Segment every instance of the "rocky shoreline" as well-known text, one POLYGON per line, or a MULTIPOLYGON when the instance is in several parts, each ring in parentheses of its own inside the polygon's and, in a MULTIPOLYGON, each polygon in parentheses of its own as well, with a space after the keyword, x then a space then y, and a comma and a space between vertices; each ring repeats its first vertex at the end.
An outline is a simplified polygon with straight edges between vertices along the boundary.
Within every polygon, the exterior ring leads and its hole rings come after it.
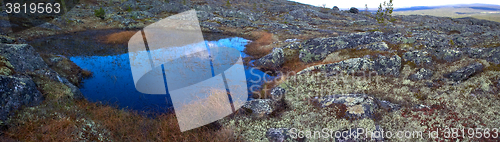
MULTIPOLYGON (((23 106, 35 108, 45 99, 70 101, 84 99, 77 86, 82 79, 90 75, 63 56, 40 54, 24 41, 45 36, 89 30, 113 29, 136 30, 170 15, 192 9, 196 9, 203 32, 243 37, 253 40, 259 39, 251 32, 264 31, 273 35, 277 39, 264 46, 271 48, 264 56, 255 57, 255 67, 282 73, 281 80, 270 83, 260 96, 252 99, 237 113, 216 122, 220 126, 231 129, 236 141, 330 141, 334 139, 308 138, 291 138, 290 129, 305 131, 320 131, 324 128, 334 131, 343 131, 352 128, 362 128, 368 132, 415 130, 424 132, 422 138, 384 138, 364 137, 353 139, 336 139, 337 141, 350 140, 360 141, 369 140, 412 141, 445 140, 441 133, 439 138, 429 138, 429 132, 446 128, 500 128, 500 95, 500 23, 472 18, 454 18, 426 16, 394 16, 395 22, 377 23, 374 14, 363 12, 353 13, 348 11, 310 6, 289 1, 275 0, 240 1, 236 2, 215 1, 147 0, 143 2, 114 0, 108 1, 99 0, 78 5, 65 15, 41 26, 17 33, 2 31, 0 53, 0 88, 2 92, 0 110, 0 125, 12 127, 20 122, 9 118, 17 118, 21 115, 26 116, 23 112, 13 113, 23 106), (102 7, 106 11, 104 19, 94 16, 94 10, 102 7)), ((89 136, 100 136, 100 140, 112 140, 108 128, 89 136)), ((485 140, 496 141, 500 138, 480 138, 459 137, 450 140, 479 141, 485 140)), ((96 129, 103 127, 98 120, 91 120, 96 129)), ((4 13, 0 19, 0 28, 5 29, 6 25, 1 24, 6 17, 4 13)))

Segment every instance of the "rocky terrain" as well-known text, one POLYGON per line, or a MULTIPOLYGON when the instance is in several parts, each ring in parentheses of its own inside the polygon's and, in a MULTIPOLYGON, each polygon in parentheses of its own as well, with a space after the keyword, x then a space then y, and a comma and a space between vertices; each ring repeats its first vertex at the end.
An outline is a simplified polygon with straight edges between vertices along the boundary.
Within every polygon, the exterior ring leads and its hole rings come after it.
POLYGON ((235 141, 332 141, 333 138, 313 137, 315 133, 303 134, 304 138, 293 137, 294 131, 320 131, 324 128, 333 131, 347 131, 351 133, 358 133, 349 129, 362 128, 365 132, 386 131, 421 131, 424 136, 413 138, 379 138, 371 136, 335 140, 340 141, 352 140, 359 141, 371 140, 412 141, 445 140, 446 128, 458 128, 460 136, 447 140, 482 141, 499 141, 499 137, 468 137, 469 128, 494 129, 500 129, 500 48, 500 23, 491 21, 468 18, 455 19, 429 16, 394 16, 394 22, 378 23, 374 14, 354 10, 342 11, 336 9, 315 7, 283 0, 232 1, 144 0, 139 3, 134 0, 86 0, 61 17, 55 19, 47 24, 17 33, 10 33, 5 22, 6 13, 0 20, 2 30, 0 54, 0 89, 1 93, 0 124, 6 132, 6 137, 25 140, 12 134, 12 130, 36 119, 48 117, 54 120, 69 119, 77 128, 68 132, 74 136, 73 140, 90 140, 106 141, 118 138, 114 128, 107 127, 106 121, 78 115, 72 116, 77 110, 87 111, 70 102, 83 98, 77 87, 82 78, 91 74, 71 63, 65 56, 52 55, 46 51, 37 54, 38 49, 24 43, 28 40, 44 36, 88 30, 113 29, 136 30, 165 17, 191 9, 196 9, 203 33, 244 37, 259 42, 264 35, 254 36, 256 31, 272 35, 268 42, 247 47, 247 52, 255 62, 249 64, 279 74, 279 79, 263 85, 262 90, 237 113, 216 122, 220 127, 230 129, 235 141), (104 20, 95 16, 93 11, 100 8, 105 10, 104 20), (62 103, 67 108, 77 107, 71 113, 54 104, 62 103), (437 130, 439 137, 431 137, 430 133, 437 130), (252 52, 251 48, 257 48, 264 53, 252 52), (79 125, 92 127, 87 129, 79 125))

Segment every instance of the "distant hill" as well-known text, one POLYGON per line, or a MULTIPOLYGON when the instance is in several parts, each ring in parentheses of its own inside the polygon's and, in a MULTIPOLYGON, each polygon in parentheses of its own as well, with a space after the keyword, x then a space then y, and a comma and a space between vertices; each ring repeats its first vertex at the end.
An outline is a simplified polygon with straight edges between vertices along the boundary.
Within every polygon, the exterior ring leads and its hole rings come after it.
POLYGON ((451 5, 435 6, 418 6, 402 8, 395 8, 394 11, 407 11, 424 10, 435 9, 444 8, 448 8, 452 7, 453 8, 468 8, 480 10, 495 11, 500 11, 500 5, 484 4, 459 4, 455 5, 451 5))
POLYGON ((499 22, 500 22, 500 5, 484 4, 459 4, 455 5, 433 6, 419 6, 403 8, 395 8, 393 15, 428 15, 444 17, 460 18, 465 17, 471 17, 499 22))

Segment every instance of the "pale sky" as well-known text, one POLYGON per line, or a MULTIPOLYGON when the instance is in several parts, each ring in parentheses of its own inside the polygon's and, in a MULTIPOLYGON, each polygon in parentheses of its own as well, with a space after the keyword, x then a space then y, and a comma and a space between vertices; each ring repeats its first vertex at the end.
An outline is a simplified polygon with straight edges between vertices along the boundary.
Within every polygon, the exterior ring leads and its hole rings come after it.
MULTIPOLYGON (((475 3, 500 5, 500 0, 393 0, 394 7, 397 8, 417 6, 437 6, 441 5, 462 4, 471 4, 475 3)), ((315 6, 321 6, 326 3, 326 7, 331 8, 334 6, 338 6, 341 9, 346 9, 351 7, 355 7, 364 9, 366 3, 370 9, 374 9, 378 8, 379 4, 384 2, 384 0, 292 0, 300 3, 309 4, 315 6)), ((389 0, 385 1, 389 2, 389 0)))

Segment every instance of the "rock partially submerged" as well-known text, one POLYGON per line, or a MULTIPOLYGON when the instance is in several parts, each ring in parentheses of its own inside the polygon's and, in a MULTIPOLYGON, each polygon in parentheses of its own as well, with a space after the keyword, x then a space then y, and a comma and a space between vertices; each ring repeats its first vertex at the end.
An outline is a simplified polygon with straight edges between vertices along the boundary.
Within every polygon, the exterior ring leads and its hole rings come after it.
POLYGON ((254 64, 255 66, 264 68, 269 69, 276 69, 282 65, 285 61, 284 53, 282 48, 276 48, 272 50, 272 52, 265 56, 259 59, 255 60, 254 64))

